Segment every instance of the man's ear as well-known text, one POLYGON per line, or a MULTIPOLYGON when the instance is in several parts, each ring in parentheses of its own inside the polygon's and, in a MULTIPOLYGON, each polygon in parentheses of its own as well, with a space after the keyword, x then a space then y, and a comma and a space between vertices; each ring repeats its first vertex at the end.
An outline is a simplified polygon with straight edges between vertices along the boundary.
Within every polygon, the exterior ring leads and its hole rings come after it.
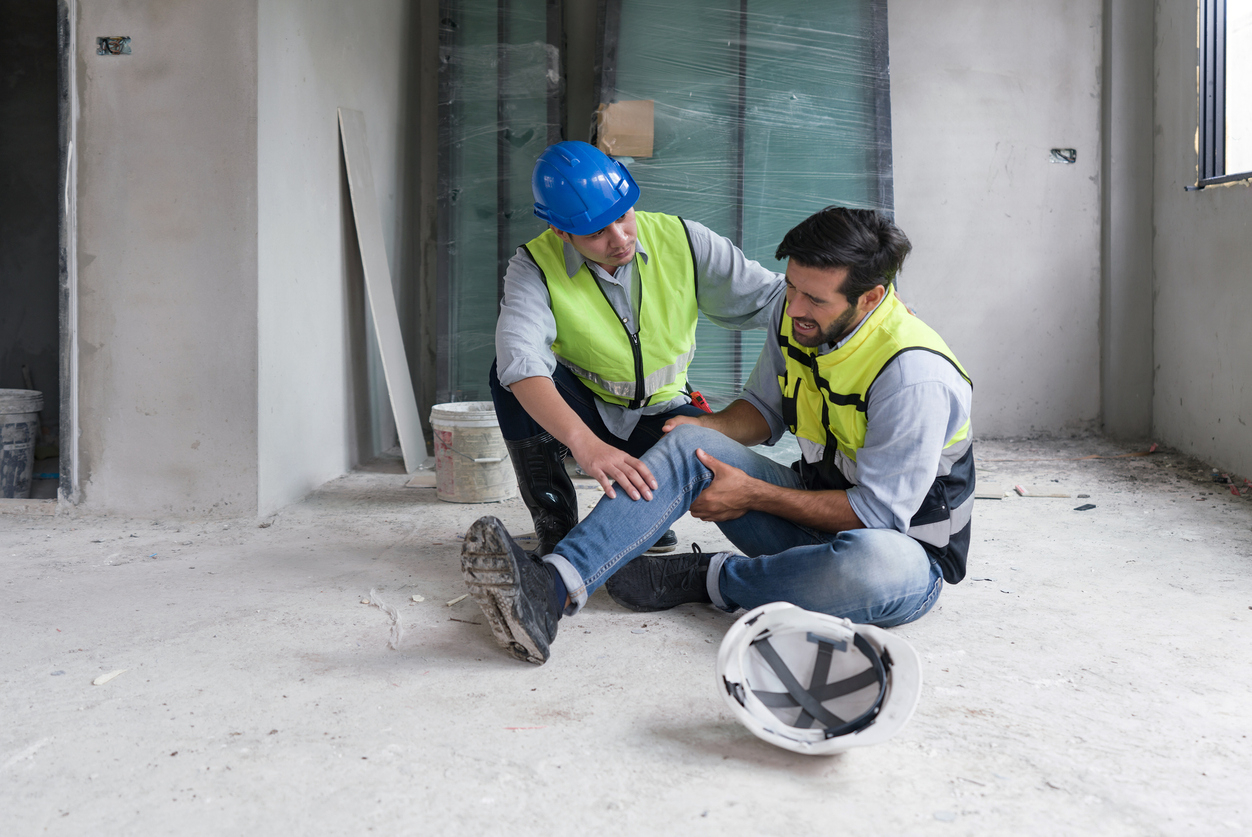
POLYGON ((867 313, 877 306, 884 298, 887 292, 887 287, 884 285, 878 285, 870 290, 862 294, 858 301, 858 311, 863 314, 867 313))
POLYGON ((570 234, 568 232, 561 230, 550 224, 549 227, 563 242, 572 243, 570 234))

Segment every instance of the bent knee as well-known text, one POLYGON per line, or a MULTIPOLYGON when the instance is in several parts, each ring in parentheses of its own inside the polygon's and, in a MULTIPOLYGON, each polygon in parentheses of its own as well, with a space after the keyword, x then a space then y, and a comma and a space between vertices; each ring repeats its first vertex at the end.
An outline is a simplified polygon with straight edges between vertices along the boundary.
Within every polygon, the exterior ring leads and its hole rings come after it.
POLYGON ((741 448, 736 442, 717 430, 690 424, 682 424, 670 431, 667 435, 667 441, 684 451, 693 455, 697 448, 702 450, 711 455, 720 458, 719 454, 732 448, 741 448))
POLYGON ((728 439, 718 431, 690 424, 682 424, 667 433, 653 448, 663 450, 667 456, 689 457, 694 458, 696 449, 702 449, 710 453, 728 439))
POLYGON ((838 578, 842 585, 859 588, 865 591, 910 584, 929 576, 929 558, 919 543, 906 535, 892 530, 872 529, 846 530, 829 544, 830 560, 824 570, 838 578))
POLYGON ((667 439, 673 440, 673 443, 694 447, 701 446, 701 440, 715 437, 725 438, 720 432, 699 425, 683 423, 677 426, 666 434, 667 439))

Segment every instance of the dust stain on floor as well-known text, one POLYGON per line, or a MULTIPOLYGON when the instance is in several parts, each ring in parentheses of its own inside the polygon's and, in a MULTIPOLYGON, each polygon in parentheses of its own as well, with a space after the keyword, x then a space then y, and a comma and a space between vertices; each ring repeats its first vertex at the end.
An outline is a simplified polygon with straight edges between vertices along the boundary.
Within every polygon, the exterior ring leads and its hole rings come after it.
MULTIPOLYGON (((388 470, 348 474, 264 521, 220 518, 137 520, 74 514, 0 514, 1 601, 0 798, 8 834, 181 832, 513 834, 692 833, 845 833, 1086 834, 1236 833, 1244 826, 1252 717, 1252 498, 1232 495, 1205 464, 1163 449, 1149 456, 1098 438, 978 441, 979 485, 1005 487, 999 499, 977 500, 968 578, 946 589, 931 614, 898 630, 922 655, 925 687, 915 717, 894 739, 832 758, 808 758, 772 748, 734 721, 715 690, 717 644, 736 616, 693 604, 642 619, 597 592, 582 613, 562 621, 548 665, 521 665, 498 650, 472 599, 460 600, 459 538, 478 515, 493 514, 521 533, 531 526, 521 502, 450 505, 388 470), (392 651, 393 619, 368 601, 372 590, 395 610, 400 639, 392 651)), ((697 542, 708 552, 730 547, 714 527, 686 517, 674 527, 682 543, 697 542)), ((588 509, 600 495, 588 488, 579 492, 588 509)))

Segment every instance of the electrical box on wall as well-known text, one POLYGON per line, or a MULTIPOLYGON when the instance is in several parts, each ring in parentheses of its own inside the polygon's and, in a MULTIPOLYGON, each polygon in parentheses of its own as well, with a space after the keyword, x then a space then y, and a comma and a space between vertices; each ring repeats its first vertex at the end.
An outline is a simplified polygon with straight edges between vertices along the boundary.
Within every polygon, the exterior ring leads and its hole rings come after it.
POLYGON ((105 56, 108 55, 127 55, 131 54, 130 36, 105 36, 103 37, 97 37, 97 55, 105 56))

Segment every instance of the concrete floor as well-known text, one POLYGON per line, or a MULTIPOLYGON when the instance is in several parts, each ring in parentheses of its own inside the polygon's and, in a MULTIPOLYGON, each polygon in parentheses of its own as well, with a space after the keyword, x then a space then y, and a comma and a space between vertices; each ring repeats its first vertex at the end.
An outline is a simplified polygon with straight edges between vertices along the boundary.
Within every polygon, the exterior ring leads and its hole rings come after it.
MULTIPOLYGON (((562 621, 552 660, 540 668, 516 662, 498 650, 472 598, 460 601, 459 537, 479 515, 494 514, 519 531, 530 527, 522 504, 453 505, 383 469, 334 480, 306 500, 266 520, 102 518, 10 500, 1 512, 0 799, 4 834, 546 834, 1171 835, 1248 833, 1252 766, 1252 501, 1213 483, 1205 465, 1165 451, 1143 457, 1099 439, 980 442, 980 489, 1024 487, 1069 498, 1011 497, 978 501, 969 576, 920 621, 897 630, 922 656, 926 684, 913 721, 887 743, 824 758, 798 756, 755 739, 724 707, 714 682, 715 651, 735 616, 692 604, 655 616, 627 613, 598 592, 582 614, 562 621), (393 651, 390 618, 368 599, 397 609, 402 635, 393 651)), ((678 535, 711 550, 725 545, 713 527, 685 517, 678 535)), ((579 492, 589 509, 599 494, 579 492)))

